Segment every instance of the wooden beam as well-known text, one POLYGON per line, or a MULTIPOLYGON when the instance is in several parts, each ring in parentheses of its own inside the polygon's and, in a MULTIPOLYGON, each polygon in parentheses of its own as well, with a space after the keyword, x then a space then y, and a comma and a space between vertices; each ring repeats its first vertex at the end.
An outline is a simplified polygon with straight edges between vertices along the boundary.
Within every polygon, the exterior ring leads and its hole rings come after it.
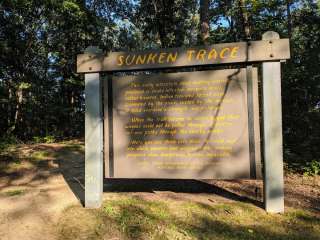
MULTIPOLYGON (((99 73, 87 73, 85 76, 85 207, 94 208, 100 207, 102 202, 103 184, 103 132, 102 109, 101 82, 99 73)), ((86 51, 95 52, 91 48, 86 51)))
MULTIPOLYGON (((281 63, 279 62, 267 62, 262 64, 263 78, 263 118, 264 140, 264 202, 266 211, 272 213, 280 213, 284 212, 284 190, 283 167, 282 131, 282 115, 281 92, 281 63)), ((273 41, 279 37, 278 33, 272 32, 267 32, 263 35, 263 39, 267 39, 273 41)))
POLYGON ((85 53, 77 56, 77 73, 103 72, 124 71, 142 70, 166 68, 171 68, 206 65, 212 65, 234 63, 256 62, 267 61, 276 61, 290 58, 289 39, 271 39, 269 40, 217 44, 209 46, 182 48, 175 48, 129 52, 111 52, 106 55, 99 53, 85 53))

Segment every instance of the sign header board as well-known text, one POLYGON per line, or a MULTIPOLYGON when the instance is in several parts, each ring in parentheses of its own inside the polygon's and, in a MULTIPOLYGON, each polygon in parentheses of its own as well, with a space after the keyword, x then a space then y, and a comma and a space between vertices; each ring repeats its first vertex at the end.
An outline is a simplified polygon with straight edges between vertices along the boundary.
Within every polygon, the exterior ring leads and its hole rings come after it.
POLYGON ((173 48, 131 52, 112 52, 107 55, 96 53, 87 53, 78 55, 77 60, 77 73, 126 71, 135 70, 141 70, 182 67, 206 65, 212 65, 234 63, 256 62, 261 61, 273 61, 289 59, 290 57, 289 39, 277 39, 270 41, 269 40, 218 44, 208 46, 184 48, 173 48))

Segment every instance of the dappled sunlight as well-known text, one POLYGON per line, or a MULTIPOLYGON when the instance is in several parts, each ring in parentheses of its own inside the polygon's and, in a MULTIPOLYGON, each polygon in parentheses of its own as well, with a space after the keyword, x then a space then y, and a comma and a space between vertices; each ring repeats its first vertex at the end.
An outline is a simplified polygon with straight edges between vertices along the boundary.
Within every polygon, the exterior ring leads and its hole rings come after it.
POLYGON ((18 238, 25 239, 42 239, 44 231, 46 233, 46 239, 53 239, 55 235, 55 231, 53 227, 60 213, 65 207, 79 203, 68 187, 61 173, 59 162, 63 159, 73 160, 65 153, 72 154, 81 153, 82 146, 57 144, 37 144, 33 145, 28 145, 16 146, 15 151, 19 159, 14 167, 8 163, 7 165, 3 164, 1 169, 0 184, 0 233, 6 232, 7 239, 14 239, 18 238))
POLYGON ((104 202, 102 208, 95 210, 87 210, 77 207, 66 210, 61 218, 61 224, 59 224, 59 235, 60 239, 74 239, 90 237, 93 238, 104 238, 106 237, 118 239, 227 239, 300 239, 302 235, 308 239, 318 239, 320 220, 319 216, 300 210, 288 209, 287 213, 283 215, 271 215, 260 209, 249 204, 236 202, 218 203, 199 203, 191 201, 178 201, 170 199, 154 200, 146 200, 140 197, 123 194, 111 194, 104 202), (91 215, 76 223, 65 220, 84 215, 91 215), (91 219, 88 227, 87 219, 91 219))
POLYGON ((285 178, 286 202, 286 215, 267 215, 261 207, 262 203, 262 182, 257 180, 238 180, 228 181, 208 180, 204 181, 190 180, 104 179, 104 203, 101 209, 93 210, 85 210, 81 204, 84 194, 84 149, 83 142, 70 142, 65 144, 26 145, 17 147, 15 152, 26 151, 29 155, 20 154, 21 162, 30 162, 30 167, 20 168, 7 175, 0 176, 0 232, 7 231, 7 236, 22 237, 26 236, 30 239, 40 239, 43 231, 47 233, 47 239, 59 237, 63 239, 86 239, 90 237, 103 236, 109 239, 136 239, 138 235, 143 239, 150 239, 150 236, 172 239, 179 237, 183 239, 199 239, 203 238, 216 239, 258 239, 264 236, 271 238, 286 239, 286 234, 291 238, 299 239, 301 232, 309 231, 305 235, 310 239, 316 239, 319 223, 319 202, 320 188, 313 185, 312 179, 308 180, 297 174, 289 175, 285 178), (18 223, 14 228, 10 227, 14 223, 18 223), (28 160, 27 156, 31 156, 35 157, 28 160))

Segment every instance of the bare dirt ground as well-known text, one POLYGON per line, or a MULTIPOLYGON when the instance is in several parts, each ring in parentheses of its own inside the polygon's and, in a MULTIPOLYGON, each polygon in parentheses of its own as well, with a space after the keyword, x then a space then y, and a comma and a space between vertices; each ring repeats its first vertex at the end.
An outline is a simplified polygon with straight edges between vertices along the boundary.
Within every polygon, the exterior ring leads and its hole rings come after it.
MULTIPOLYGON (((79 141, 65 144, 49 144, 23 145, 13 152, 19 160, 13 164, 0 158, 0 240, 31 239, 57 239, 57 226, 63 210, 73 205, 81 206, 84 199, 84 165, 83 144, 79 141)), ((167 180, 113 180, 104 181, 104 199, 109 199, 115 197, 122 192, 149 200, 160 199, 187 200, 206 203, 215 202, 238 201, 249 202, 262 208, 262 182, 249 180, 225 181, 167 180)), ((285 207, 303 208, 320 215, 320 195, 319 176, 315 179, 309 178, 304 178, 300 175, 294 174, 287 174, 285 178, 285 207)))
MULTIPOLYGON (((59 220, 59 215, 64 208, 73 204, 80 204, 78 200, 68 186, 61 171, 59 164, 60 159, 55 159, 49 156, 46 160, 42 160, 33 166, 29 166, 28 160, 22 160, 22 167, 17 169, 17 171, 13 170, 5 176, 0 177, 0 240, 29 239, 55 239, 54 225, 59 220)), ((56 152, 61 151, 61 146, 54 144, 46 145, 32 146, 30 150, 27 146, 25 150, 36 151, 40 149, 51 152, 56 152)), ((74 159, 68 159, 71 163, 74 159)))

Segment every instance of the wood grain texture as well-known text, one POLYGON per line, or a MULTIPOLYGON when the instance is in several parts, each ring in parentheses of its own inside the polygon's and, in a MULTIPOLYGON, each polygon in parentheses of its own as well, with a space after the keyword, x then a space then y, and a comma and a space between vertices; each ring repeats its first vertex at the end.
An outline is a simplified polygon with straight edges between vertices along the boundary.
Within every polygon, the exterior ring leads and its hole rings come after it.
POLYGON ((233 63, 272 61, 282 60, 290 58, 289 39, 274 39, 272 40, 267 40, 244 42, 226 43, 207 46, 200 46, 187 48, 173 48, 153 50, 129 52, 111 52, 106 55, 100 52, 96 52, 81 54, 77 56, 77 73, 96 72, 103 72, 126 71, 150 69, 173 68, 192 66, 209 65, 213 65, 233 63))

